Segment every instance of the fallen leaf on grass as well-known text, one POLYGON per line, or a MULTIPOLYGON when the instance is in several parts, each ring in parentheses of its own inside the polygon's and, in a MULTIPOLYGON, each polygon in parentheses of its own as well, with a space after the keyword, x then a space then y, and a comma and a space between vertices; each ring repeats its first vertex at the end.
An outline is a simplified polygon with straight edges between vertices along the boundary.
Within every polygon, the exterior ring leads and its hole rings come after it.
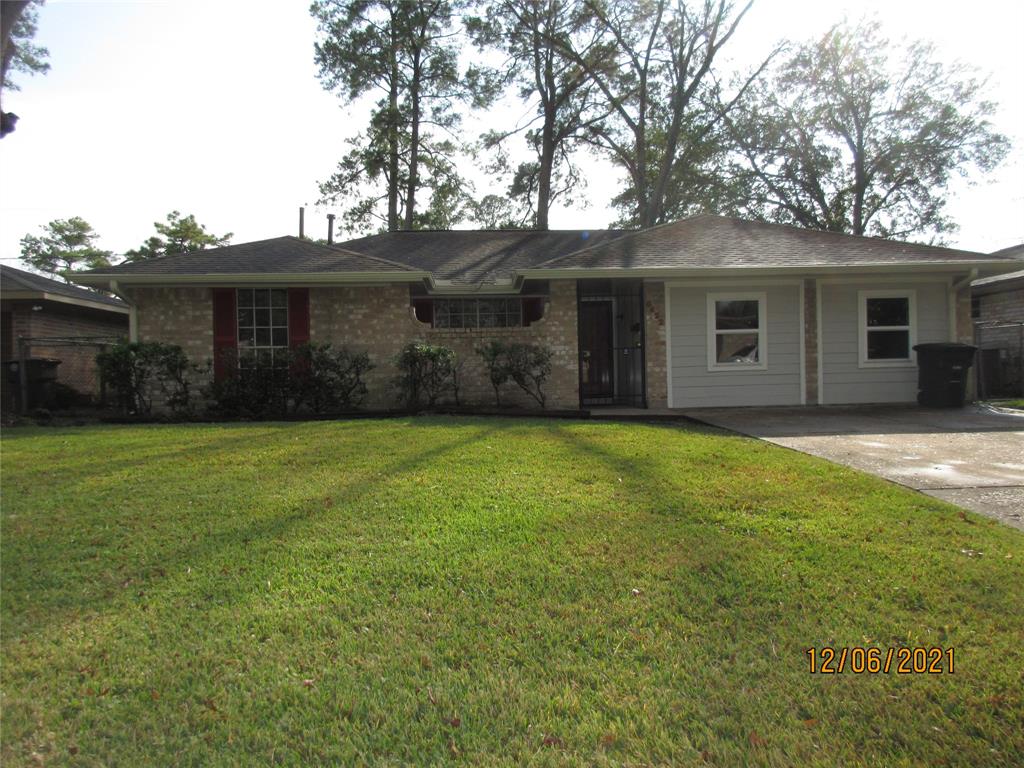
POLYGON ((454 728, 459 728, 461 725, 461 719, 458 717, 454 717, 449 720, 449 725, 454 728))
POLYGON ((315 679, 304 679, 302 682, 305 687, 310 687, 315 683, 315 679))
POLYGON ((554 747, 561 747, 563 743, 561 739, 555 736, 551 735, 544 735, 542 742, 543 746, 554 747))
POLYGON ((761 737, 755 732, 751 732, 749 739, 752 746, 757 747, 762 747, 766 745, 767 741, 761 737))
POLYGON ((815 718, 808 718, 803 721, 803 723, 807 728, 814 727, 819 721, 815 718))

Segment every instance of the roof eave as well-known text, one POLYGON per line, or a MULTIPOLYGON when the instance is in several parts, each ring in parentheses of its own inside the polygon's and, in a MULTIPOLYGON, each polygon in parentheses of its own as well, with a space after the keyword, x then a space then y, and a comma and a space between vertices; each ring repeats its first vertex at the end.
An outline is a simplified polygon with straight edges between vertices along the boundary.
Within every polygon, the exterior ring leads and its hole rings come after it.
POLYGON ((87 299, 67 296, 45 291, 21 290, 19 291, 3 291, 0 297, 6 300, 26 300, 49 301, 103 311, 125 314, 129 313, 129 307, 105 302, 95 301, 87 299))
POLYGON ((589 268, 532 268, 520 270, 516 273, 525 279, 565 278, 570 279, 622 277, 650 278, 701 277, 733 277, 750 274, 767 275, 791 275, 822 276, 863 272, 882 273, 946 272, 955 273, 977 268, 979 274, 1000 274, 1020 269, 1024 261, 979 261, 975 260, 953 261, 944 260, 935 262, 867 263, 843 265, 758 266, 746 265, 701 267, 589 268))
POLYGON ((295 287, 326 285, 379 283, 416 283, 430 278, 430 274, 422 271, 409 272, 356 272, 334 273, 217 273, 185 275, 122 273, 74 273, 70 276, 76 283, 92 286, 108 286, 112 280, 123 286, 172 286, 176 285, 199 286, 213 286, 253 284, 262 285, 285 285, 295 287))

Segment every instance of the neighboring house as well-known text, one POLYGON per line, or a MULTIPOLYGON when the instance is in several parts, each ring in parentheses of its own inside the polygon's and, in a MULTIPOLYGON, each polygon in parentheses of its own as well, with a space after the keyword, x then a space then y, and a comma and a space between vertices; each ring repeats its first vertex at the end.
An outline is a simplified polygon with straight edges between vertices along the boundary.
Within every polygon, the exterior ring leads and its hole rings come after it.
MULTIPOLYGON (((972 284, 972 316, 975 327, 975 342, 979 348, 977 367, 978 393, 982 397, 1024 396, 1024 270, 975 280, 972 284)), ((992 253, 994 257, 1024 259, 1024 244, 992 253)))
MULTIPOLYGON (((74 339, 102 337, 107 339, 127 337, 129 330, 129 308, 119 299, 0 264, 0 328, 4 374, 5 405, 11 405, 9 396, 15 387, 8 385, 13 374, 11 364, 19 359, 19 339, 74 339)), ((56 380, 87 396, 96 396, 99 390, 95 359, 99 346, 49 342, 29 342, 26 352, 30 358, 60 360, 56 370, 56 380)))
POLYGON ((178 343, 196 361, 236 355, 268 362, 276 351, 311 340, 367 351, 376 367, 368 377, 368 408, 392 406, 393 358, 403 345, 418 338, 453 347, 464 362, 462 389, 467 401, 487 404, 493 396, 475 348, 490 338, 545 344, 554 352, 554 369, 547 386, 550 407, 569 408, 615 405, 662 408, 893 402, 915 401, 917 376, 914 343, 971 339, 970 280, 1022 267, 1020 259, 703 215, 641 231, 425 231, 388 233, 325 246, 288 236, 78 273, 77 282, 112 290, 131 304, 133 338, 178 343))

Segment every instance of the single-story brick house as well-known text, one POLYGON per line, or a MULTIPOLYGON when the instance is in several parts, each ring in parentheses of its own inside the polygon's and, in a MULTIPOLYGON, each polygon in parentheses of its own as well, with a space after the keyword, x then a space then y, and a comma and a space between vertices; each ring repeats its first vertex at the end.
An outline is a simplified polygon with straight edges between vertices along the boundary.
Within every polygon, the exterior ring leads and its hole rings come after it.
POLYGON ((313 340, 367 351, 376 367, 369 377, 367 407, 385 407, 395 402, 387 384, 395 374, 392 359, 402 346, 417 338, 448 345, 464 360, 463 390, 468 401, 490 403, 492 393, 474 348, 494 337, 547 345, 553 350, 555 367, 547 387, 550 407, 573 408, 609 405, 660 408, 896 402, 914 401, 917 376, 914 343, 971 339, 970 283, 979 277, 1021 268, 1020 259, 706 215, 639 231, 423 231, 380 234, 326 246, 288 236, 79 273, 78 282, 110 289, 130 304, 133 338, 178 343, 194 360, 217 359, 227 350, 270 358, 274 350, 313 340))
MULTIPOLYGON (((972 316, 975 327, 975 342, 979 349, 979 359, 976 367, 979 394, 984 397, 1017 396, 1024 394, 1024 270, 979 279, 972 282, 972 316)), ((994 252, 993 256, 1015 258, 1024 261, 1024 244, 994 252)))
MULTIPOLYGON (((6 376, 10 373, 9 366, 19 358, 19 339, 48 339, 52 341, 35 341, 25 351, 30 358, 60 359, 56 372, 58 381, 87 396, 97 396, 99 388, 95 357, 100 347, 85 345, 77 346, 54 342, 55 339, 103 338, 109 340, 128 337, 129 331, 129 307, 120 299, 0 264, 0 328, 2 332, 2 348, 0 352, 6 376)), ((5 396, 5 406, 10 406, 9 398, 5 396)), ((4 386, 8 395, 13 388, 4 386)))

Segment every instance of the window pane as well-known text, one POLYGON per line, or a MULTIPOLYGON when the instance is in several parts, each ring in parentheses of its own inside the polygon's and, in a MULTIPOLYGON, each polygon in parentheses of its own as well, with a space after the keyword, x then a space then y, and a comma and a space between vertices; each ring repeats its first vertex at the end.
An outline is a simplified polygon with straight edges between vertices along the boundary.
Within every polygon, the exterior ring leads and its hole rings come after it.
POLYGON ((909 331, 871 331, 867 332, 867 356, 869 360, 884 360, 888 359, 905 360, 910 358, 909 331))
POLYGON ((868 327, 881 326, 909 326, 909 299, 904 298, 866 298, 867 318, 868 327))
POLYGON ((508 300, 508 326, 518 326, 522 325, 522 300, 516 299, 508 300))
POLYGON ((254 306, 259 307, 268 307, 270 303, 270 291, 266 289, 254 289, 254 306))
POLYGON ((716 362, 721 363, 752 364, 759 364, 758 334, 716 334, 716 362))
POLYGON ((288 333, 287 328, 274 328, 272 332, 272 338, 273 346, 278 347, 288 347, 288 333))
POLYGON ((252 328, 239 328, 238 337, 238 342, 240 346, 252 345, 254 338, 254 332, 252 328))
POLYGON ((238 289, 237 293, 238 301, 238 307, 253 307, 253 289, 238 289))
POLYGON ((758 302, 754 300, 743 300, 741 301, 715 301, 716 319, 716 330, 759 329, 759 321, 758 302))
POLYGON ((271 310, 271 316, 272 324, 277 327, 283 327, 287 325, 287 309, 281 308, 276 308, 271 310))
POLYGON ((256 328, 255 333, 255 343, 257 347, 270 346, 271 337, 270 328, 256 328))
POLYGON ((253 314, 251 309, 247 308, 239 308, 237 312, 238 324, 239 327, 251 327, 253 324, 253 314))
POLYGON ((271 289, 271 306, 274 307, 287 308, 287 293, 286 289, 271 289))
POLYGON ((268 327, 270 324, 270 309, 257 309, 253 311, 255 320, 254 325, 258 327, 268 327))

